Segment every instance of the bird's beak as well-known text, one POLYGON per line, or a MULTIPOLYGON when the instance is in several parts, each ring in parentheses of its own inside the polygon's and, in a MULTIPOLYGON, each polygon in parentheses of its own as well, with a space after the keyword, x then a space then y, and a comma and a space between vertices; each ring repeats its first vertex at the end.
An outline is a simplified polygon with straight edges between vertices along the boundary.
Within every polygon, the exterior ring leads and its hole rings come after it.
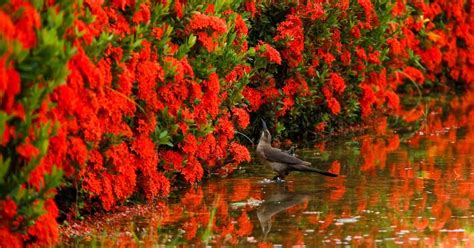
POLYGON ((262 119, 261 119, 263 130, 267 130, 267 126, 264 120, 262 119))

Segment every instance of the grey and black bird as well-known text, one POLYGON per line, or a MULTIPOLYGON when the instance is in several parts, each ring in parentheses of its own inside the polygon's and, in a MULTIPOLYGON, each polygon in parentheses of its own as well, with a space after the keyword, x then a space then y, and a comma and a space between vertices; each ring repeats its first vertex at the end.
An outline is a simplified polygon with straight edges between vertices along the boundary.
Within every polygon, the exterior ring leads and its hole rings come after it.
POLYGON ((288 153, 277 148, 271 147, 271 141, 272 137, 266 125, 265 121, 262 120, 263 129, 261 135, 256 151, 258 158, 271 167, 278 175, 273 179, 279 181, 284 180, 287 175, 292 171, 315 172, 323 175, 332 177, 336 177, 338 175, 325 171, 316 168, 310 167, 311 163, 300 159, 288 153))

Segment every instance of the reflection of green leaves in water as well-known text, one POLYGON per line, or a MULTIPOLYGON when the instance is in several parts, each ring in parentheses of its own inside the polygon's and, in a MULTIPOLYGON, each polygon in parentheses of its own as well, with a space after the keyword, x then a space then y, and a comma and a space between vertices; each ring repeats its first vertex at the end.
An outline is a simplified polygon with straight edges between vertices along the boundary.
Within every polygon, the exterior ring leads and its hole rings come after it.
POLYGON ((217 205, 219 201, 219 197, 218 195, 214 202, 213 207, 211 210, 211 212, 208 224, 205 231, 202 236, 202 241, 207 245, 212 234, 212 230, 215 216, 217 209, 217 205))

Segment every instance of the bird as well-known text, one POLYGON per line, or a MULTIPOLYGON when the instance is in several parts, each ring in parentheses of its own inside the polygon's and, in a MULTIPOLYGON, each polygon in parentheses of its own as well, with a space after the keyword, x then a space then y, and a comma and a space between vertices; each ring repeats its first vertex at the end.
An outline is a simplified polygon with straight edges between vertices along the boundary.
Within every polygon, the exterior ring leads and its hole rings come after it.
POLYGON ((257 157, 266 164, 270 166, 277 174, 273 179, 278 182, 283 182, 285 178, 291 171, 314 172, 318 173, 322 175, 333 177, 337 177, 338 175, 322 170, 316 168, 310 167, 311 163, 300 159, 288 152, 272 147, 271 142, 272 137, 268 129, 264 120, 262 118, 262 125, 263 127, 259 141, 257 145, 256 152, 257 157))

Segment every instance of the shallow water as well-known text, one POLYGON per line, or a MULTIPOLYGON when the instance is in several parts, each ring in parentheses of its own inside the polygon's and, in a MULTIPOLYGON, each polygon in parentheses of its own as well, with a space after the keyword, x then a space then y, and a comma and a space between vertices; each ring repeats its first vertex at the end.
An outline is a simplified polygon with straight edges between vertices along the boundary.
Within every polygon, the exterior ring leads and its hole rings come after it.
POLYGON ((156 244, 174 245, 189 244, 217 246, 226 245, 238 245, 266 247, 286 247, 296 245, 315 247, 341 245, 360 246, 474 246, 474 142, 474 92, 460 97, 426 99, 401 111, 398 118, 388 120, 384 118, 374 120, 374 129, 367 134, 353 137, 338 137, 310 148, 297 149, 298 156, 312 162, 314 166, 339 173, 339 178, 327 178, 317 174, 294 172, 288 176, 286 182, 280 184, 269 181, 274 175, 270 169, 258 163, 245 166, 231 178, 210 180, 199 186, 183 190, 170 198, 167 203, 157 203, 138 212, 130 211, 111 217, 104 217, 101 223, 72 239, 68 239, 69 244, 119 244, 145 246, 156 244))

